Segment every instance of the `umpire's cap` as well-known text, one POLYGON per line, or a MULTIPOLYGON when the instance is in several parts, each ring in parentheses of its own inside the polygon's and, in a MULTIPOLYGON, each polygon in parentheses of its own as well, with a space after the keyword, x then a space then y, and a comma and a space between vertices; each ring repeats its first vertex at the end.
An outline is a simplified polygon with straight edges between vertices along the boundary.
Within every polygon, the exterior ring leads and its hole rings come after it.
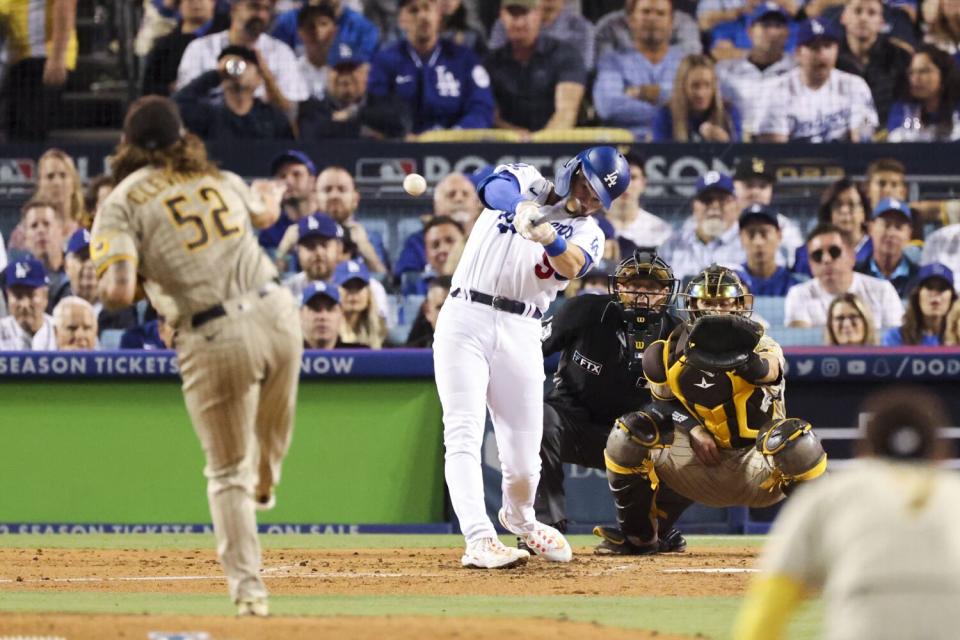
POLYGON ((861 412, 867 416, 862 432, 860 454, 900 460, 925 460, 941 458, 946 454, 947 445, 939 430, 949 424, 944 403, 937 395, 919 386, 902 385, 898 387, 890 387, 876 391, 865 400, 861 412))
POLYGON ((130 107, 124 120, 123 133, 126 142, 150 151, 165 149, 180 140, 183 129, 183 124, 176 104, 169 98, 151 95, 139 98, 130 107))

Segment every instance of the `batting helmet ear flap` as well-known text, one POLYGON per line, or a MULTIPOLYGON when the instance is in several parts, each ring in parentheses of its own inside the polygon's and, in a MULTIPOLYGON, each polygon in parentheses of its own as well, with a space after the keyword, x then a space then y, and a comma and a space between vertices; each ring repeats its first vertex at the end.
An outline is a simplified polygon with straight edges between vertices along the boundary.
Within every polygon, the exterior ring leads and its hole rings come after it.
POLYGON ((607 146, 597 146, 581 152, 566 162, 556 174, 554 191, 561 197, 569 196, 573 176, 579 168, 599 199, 604 209, 609 209, 613 201, 627 189, 631 179, 629 165, 626 159, 617 149, 607 146))

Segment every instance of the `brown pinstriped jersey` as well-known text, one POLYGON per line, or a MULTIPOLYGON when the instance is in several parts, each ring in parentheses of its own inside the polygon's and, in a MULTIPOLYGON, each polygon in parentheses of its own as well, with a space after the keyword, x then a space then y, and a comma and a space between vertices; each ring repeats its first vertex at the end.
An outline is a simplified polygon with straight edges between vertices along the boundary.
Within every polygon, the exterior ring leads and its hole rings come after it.
POLYGON ((251 213, 262 213, 264 204, 235 173, 223 172, 218 175, 177 175, 147 166, 128 176, 110 194, 94 222, 91 243, 91 254, 100 275, 112 262, 122 259, 133 260, 144 283, 144 289, 157 311, 173 322, 250 291, 255 291, 277 276, 277 271, 259 245, 250 220, 251 213))
POLYGON ((684 405, 689 414, 713 434, 719 446, 726 448, 740 448, 753 445, 759 432, 770 420, 785 418, 784 400, 785 386, 783 353, 778 343, 767 335, 763 335, 755 349, 755 353, 772 355, 780 362, 781 374, 778 380, 764 385, 754 385, 732 372, 704 372, 688 364, 681 358, 688 335, 688 326, 682 325, 675 329, 665 341, 658 341, 649 347, 644 359, 644 372, 654 393, 665 388, 684 405))

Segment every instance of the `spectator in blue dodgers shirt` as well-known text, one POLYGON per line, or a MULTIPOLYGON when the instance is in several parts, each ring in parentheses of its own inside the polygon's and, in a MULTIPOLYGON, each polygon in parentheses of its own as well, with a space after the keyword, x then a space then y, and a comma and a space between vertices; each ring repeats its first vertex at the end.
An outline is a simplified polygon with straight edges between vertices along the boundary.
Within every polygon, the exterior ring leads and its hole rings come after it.
MULTIPOLYGON (((308 87, 309 97, 322 100, 326 92, 331 55, 342 49, 334 46, 337 30, 333 9, 327 4, 308 5, 299 10, 297 17, 297 32, 303 42, 302 51, 298 56, 299 71, 308 87)), ((354 52, 350 45, 344 44, 343 49, 354 52)))
POLYGON ((907 70, 907 82, 902 99, 891 106, 887 122, 888 142, 941 142, 957 140, 960 136, 960 80, 955 62, 949 55, 933 45, 923 44, 913 55, 907 70))
POLYGON ((758 4, 756 7, 748 7, 749 11, 735 20, 722 23, 712 30, 711 35, 710 55, 719 61, 744 58, 753 47, 752 27, 765 16, 767 25, 778 31, 782 30, 785 38, 784 49, 789 54, 795 50, 798 24, 792 20, 793 14, 789 13, 777 2, 769 0, 758 4))
POLYGON ((904 297, 908 294, 908 286, 919 270, 919 266, 905 255, 904 250, 911 239, 913 216, 908 203, 891 198, 883 198, 873 210, 868 227, 868 232, 871 239, 872 251, 869 257, 857 263, 855 270, 859 272, 889 281, 895 288, 899 296, 904 297))
POLYGON ((397 96, 401 98, 412 119, 414 135, 431 129, 492 128, 494 107, 489 75, 472 51, 439 37, 440 11, 437 0, 399 0, 399 23, 405 32, 405 39, 380 50, 372 60, 367 91, 370 104, 375 107, 378 102, 397 96))
POLYGON ((887 346, 914 345, 939 346, 943 345, 947 322, 947 318, 957 299, 952 271, 943 265, 935 263, 922 267, 911 281, 902 325, 897 328, 891 328, 882 336, 882 345, 887 346))
MULTIPOLYGON (((755 156, 749 156, 738 159, 733 176, 735 194, 738 201, 738 207, 741 211, 754 204, 768 206, 772 204, 777 175, 770 163, 763 159, 755 156)), ((779 250, 776 257, 777 264, 781 266, 792 267, 797 249, 804 245, 803 234, 798 224, 785 215, 777 213, 778 225, 782 236, 779 250)))
MULTIPOLYGON (((638 0, 627 0, 621 9, 609 12, 597 20, 595 30, 595 50, 594 61, 598 61, 604 54, 611 52, 628 52, 634 50, 634 39, 632 31, 636 23, 633 18, 638 0)), ((669 45, 678 47, 684 55, 703 53, 703 48, 700 33, 695 19, 685 11, 676 9, 677 3, 673 3, 675 9, 673 13, 673 26, 669 45)))
POLYGON ((653 123, 658 109, 669 101, 677 69, 684 54, 680 48, 670 45, 673 10, 669 0, 637 0, 634 10, 630 15, 635 48, 628 52, 606 54, 598 60, 596 81, 593 90, 593 98, 598 118, 604 125, 629 129, 637 141, 650 140, 653 123))
POLYGON ((377 49, 380 38, 379 29, 361 13, 344 5, 343 0, 308 0, 303 8, 295 8, 281 13, 274 22, 271 35, 284 43, 298 54, 302 53, 304 44, 298 29, 298 18, 308 5, 322 6, 331 11, 335 19, 336 34, 332 48, 337 48, 342 44, 365 55, 367 59, 371 58, 377 49))
MULTIPOLYGON (((631 179, 627 189, 621 197, 616 199, 608 210, 606 217, 615 230, 615 234, 618 239, 625 239, 637 247, 644 246, 658 247, 668 240, 673 233, 673 228, 668 222, 641 207, 640 200, 647 186, 645 167, 645 161, 637 152, 632 151, 624 155, 630 168, 631 179)), ((621 251, 622 255, 629 255, 629 253, 621 251)))
MULTIPOLYGON (((206 141, 230 141, 244 139, 256 139, 269 140, 294 138, 287 115, 269 102, 264 102, 257 97, 257 91, 263 85, 265 78, 261 73, 258 56, 249 48, 231 45, 223 49, 219 56, 216 69, 202 73, 177 91, 172 97, 179 107, 185 127, 206 141), (219 95, 211 95, 212 89, 220 88, 219 95)), ((268 95, 275 93, 275 88, 268 90, 268 95)))
POLYGON ((300 150, 288 149, 275 156, 270 165, 270 174, 274 180, 282 181, 285 186, 280 215, 276 223, 270 227, 261 231, 259 235, 259 244, 267 250, 276 250, 280 244, 287 229, 302 219, 317 211, 316 184, 317 169, 310 156, 300 150))
POLYGON ((515 131, 525 140, 533 133, 546 129, 565 129, 575 126, 587 79, 587 74, 581 54, 574 46, 547 35, 541 30, 541 11, 536 0, 503 0, 500 20, 506 31, 507 43, 493 51, 483 63, 490 74, 496 106, 494 123, 496 127, 515 131))
POLYGON ((0 351, 55 351, 56 345, 53 318, 45 312, 48 301, 48 279, 42 263, 31 255, 25 258, 10 262, 3 273, 4 294, 10 315, 0 319, 0 351))
POLYGON ((855 253, 849 237, 837 226, 821 223, 808 234, 807 247, 814 279, 791 287, 786 296, 784 322, 787 326, 802 327, 826 326, 829 304, 838 295, 849 292, 857 294, 870 309, 878 330, 900 326, 902 319, 902 305, 896 291, 888 281, 863 274, 854 271, 855 253))
MULTIPOLYGON (((757 5, 756 0, 700 0, 697 4, 697 18, 700 30, 705 33, 710 33, 716 26, 733 21, 745 16, 750 16, 757 5)), ((791 16, 796 14, 803 2, 799 3, 795 0, 778 0, 777 3, 783 8, 784 12, 791 16)))
MULTIPOLYGON (((578 52, 581 57, 583 66, 588 70, 594 67, 594 26, 582 15, 574 11, 565 0, 537 0, 529 4, 539 12, 539 28, 540 34, 565 44, 565 48, 578 52)), ((497 49, 506 45, 510 38, 501 13, 501 16, 494 25, 489 40, 489 49, 497 49)), ((511 5, 505 1, 501 1, 501 11, 511 5)))
POLYGON ((42 262, 48 282, 48 302, 46 310, 49 314, 61 299, 72 294, 70 282, 64 267, 65 262, 64 247, 65 242, 63 225, 54 204, 50 201, 32 198, 22 208, 22 227, 24 231, 24 248, 34 257, 42 262))
POLYGON ((785 296, 788 290, 801 281, 797 276, 784 267, 777 264, 782 235, 777 212, 762 204, 754 204, 743 210, 738 221, 740 240, 746 254, 746 260, 736 272, 754 296, 785 296))
POLYGON ((308 89, 299 71, 295 55, 288 45, 264 33, 273 17, 274 0, 234 0, 231 5, 231 25, 227 31, 211 34, 192 41, 184 52, 178 71, 176 89, 180 89, 205 72, 217 69, 222 51, 229 46, 239 46, 254 50, 263 63, 258 65, 265 84, 257 89, 256 97, 266 99, 270 104, 289 116, 294 112, 295 104, 308 98, 308 89), (267 88, 276 88, 268 93, 267 88))
POLYGON ((173 31, 155 41, 144 63, 143 76, 141 91, 143 95, 155 94, 160 95, 169 95, 174 86, 180 61, 187 45, 195 39, 226 28, 229 23, 225 16, 215 14, 215 0, 178 0, 180 18, 173 31))
POLYGON ((789 16, 780 5, 774 2, 765 2, 757 6, 752 15, 748 32, 752 46, 744 57, 724 60, 717 63, 716 70, 723 97, 737 107, 741 114, 745 140, 751 140, 755 134, 765 99, 765 91, 768 83, 792 70, 796 65, 793 56, 785 51, 789 33, 789 16))
POLYGON ((300 318, 305 350, 360 349, 368 349, 367 345, 344 342, 339 335, 344 319, 340 293, 338 287, 331 283, 320 281, 310 283, 305 287, 301 297, 300 318))
POLYGON ((709 171, 697 180, 696 193, 692 205, 692 216, 685 221, 679 233, 675 233, 659 250, 660 257, 673 267, 675 277, 681 282, 697 274, 710 265, 715 263, 735 270, 747 259, 739 238, 737 222, 739 215, 732 178, 715 171, 709 171))
POLYGON ((156 319, 131 328, 122 334, 119 345, 120 350, 168 350, 173 348, 174 328, 166 322, 164 316, 158 315, 156 319))
POLYGON ((298 115, 299 139, 307 144, 327 139, 388 138, 404 138, 413 126, 405 105, 398 96, 378 99, 376 106, 371 105, 366 92, 367 65, 359 53, 339 50, 334 53, 327 77, 328 84, 324 97, 319 100, 314 97, 300 104, 298 115))
POLYGON ((96 315, 94 308, 89 302, 77 296, 69 296, 62 299, 53 310, 54 328, 57 351, 87 351, 99 348, 98 339, 98 327, 96 315))
POLYGON ((763 113, 757 126, 757 137, 759 142, 831 142, 836 141, 869 142, 878 127, 878 118, 869 87, 862 78, 836 69, 840 36, 832 23, 815 19, 804 21, 799 28, 797 54, 798 67, 770 83, 765 89, 763 113))
POLYGON ((301 271, 285 279, 282 283, 291 290, 295 298, 299 298, 308 283, 316 281, 332 282, 334 270, 339 262, 343 248, 344 230, 330 217, 321 213, 315 213, 298 221, 296 227, 296 259, 301 271))
POLYGON ((341 304, 344 320, 340 328, 340 337, 344 342, 365 345, 372 349, 379 349, 383 347, 387 337, 386 310, 381 306, 373 292, 370 272, 361 261, 349 260, 338 264, 334 274, 334 283, 340 288, 341 304))
POLYGON ((687 56, 681 61, 674 84, 673 92, 668 103, 661 107, 654 122, 652 135, 654 142, 739 142, 742 137, 741 116, 735 106, 724 103, 720 93, 713 62, 709 57, 700 54, 687 56))
POLYGON ((898 87, 902 81, 911 60, 913 49, 911 45, 897 38, 890 37, 882 33, 884 27, 883 4, 881 0, 849 0, 844 7, 841 17, 841 23, 845 29, 845 37, 841 40, 837 69, 862 77, 870 87, 880 122, 885 124, 898 87))

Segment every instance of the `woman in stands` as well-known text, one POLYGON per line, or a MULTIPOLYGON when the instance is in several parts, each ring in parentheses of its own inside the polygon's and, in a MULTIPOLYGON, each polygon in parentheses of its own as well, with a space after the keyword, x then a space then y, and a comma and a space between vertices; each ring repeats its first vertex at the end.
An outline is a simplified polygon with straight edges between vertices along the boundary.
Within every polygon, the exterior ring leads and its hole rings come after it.
POLYGON ((903 100, 892 104, 887 125, 890 142, 936 142, 956 140, 960 135, 960 112, 957 107, 960 102, 960 80, 955 64, 949 55, 933 45, 927 44, 920 47, 914 54, 907 72, 906 94, 903 100))
MULTIPOLYGON (((64 238, 68 238, 81 226, 89 229, 93 220, 87 217, 84 205, 83 185, 73 159, 65 152, 56 148, 51 148, 41 155, 37 164, 37 183, 34 196, 57 204, 57 212, 63 224, 64 230, 64 238)), ((25 235, 21 223, 10 234, 9 249, 17 250, 25 248, 25 235)))
POLYGON ((713 62, 709 57, 697 54, 686 56, 679 65, 674 85, 675 89, 669 103, 660 109, 653 127, 653 142, 739 142, 742 138, 741 117, 734 105, 725 103, 721 98, 713 62))
POLYGON ((882 342, 883 346, 917 345, 936 346, 944 345, 944 336, 947 325, 947 316, 957 299, 952 271, 942 264, 934 263, 921 268, 910 291, 902 326, 898 328, 891 328, 884 334, 882 342))
MULTIPOLYGON (((818 212, 818 222, 834 224, 849 236, 856 251, 856 262, 858 263, 870 257, 873 251, 872 242, 866 231, 866 223, 867 215, 871 208, 867 195, 861 186, 849 178, 844 177, 831 184, 821 196, 821 202, 818 212)), ((812 275, 810 268, 806 245, 802 245, 796 250, 794 272, 801 274, 812 275)))
POLYGON ((371 294, 369 269, 361 262, 350 260, 337 265, 334 275, 334 280, 340 288, 342 308, 344 319, 340 329, 341 342, 366 345, 373 349, 382 349, 387 336, 386 322, 381 315, 375 297, 371 294))
POLYGON ((834 346, 866 346, 878 344, 873 316, 868 307, 855 293, 845 293, 836 297, 831 303, 828 310, 828 320, 825 330, 825 343, 834 346))

